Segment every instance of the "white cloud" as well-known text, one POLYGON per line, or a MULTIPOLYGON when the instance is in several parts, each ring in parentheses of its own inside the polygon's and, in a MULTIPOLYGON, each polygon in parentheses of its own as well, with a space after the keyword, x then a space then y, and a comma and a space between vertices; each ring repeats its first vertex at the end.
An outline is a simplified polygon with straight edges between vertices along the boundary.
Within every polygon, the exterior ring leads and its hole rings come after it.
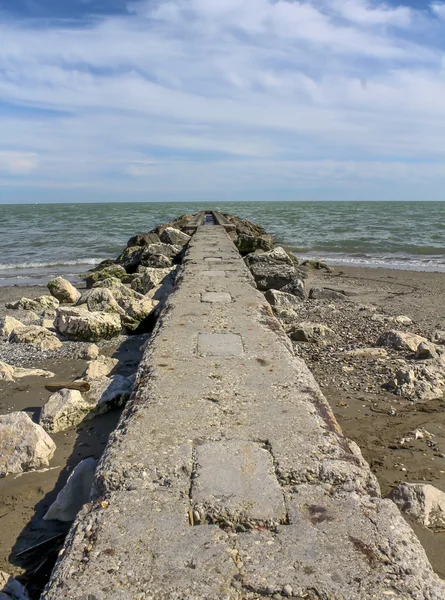
POLYGON ((21 107, 0 118, 0 169, 12 174, 28 174, 27 185, 106 186, 109 180, 115 190, 119 179, 130 192, 146 185, 154 189, 211 190, 213 185, 235 190, 270 188, 305 189, 319 185, 320 178, 338 189, 363 179, 387 182, 389 176, 401 186, 416 172, 438 182, 443 174, 445 124, 443 48, 432 46, 428 31, 442 24, 412 9, 361 0, 244 0, 166 0, 157 5, 145 1, 132 4, 133 15, 105 17, 85 27, 44 29, 13 23, 0 24, 0 97, 11 106, 21 107))
POLYGON ((0 151, 0 172, 8 173, 14 175, 27 175, 36 169, 39 161, 37 154, 24 152, 4 151, 0 151))
POLYGON ((439 2, 432 2, 431 7, 432 11, 441 19, 445 19, 445 3, 439 2))

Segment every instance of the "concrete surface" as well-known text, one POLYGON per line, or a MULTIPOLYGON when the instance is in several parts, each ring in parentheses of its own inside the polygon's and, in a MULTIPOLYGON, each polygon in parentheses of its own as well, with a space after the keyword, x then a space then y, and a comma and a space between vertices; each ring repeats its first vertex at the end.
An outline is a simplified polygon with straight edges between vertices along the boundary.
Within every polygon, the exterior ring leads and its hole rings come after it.
POLYGON ((380 498, 378 485, 357 446, 344 437, 326 401, 305 363, 294 355, 291 344, 222 226, 201 226, 193 237, 178 277, 177 290, 170 296, 139 368, 135 390, 96 470, 93 502, 83 508, 69 534, 43 599, 48 600, 258 600, 292 597, 313 600, 445 600, 445 585, 434 573, 419 542, 392 502, 380 498), (232 302, 201 302, 203 294, 230 294, 232 302), (207 257, 220 257, 219 270, 209 271, 207 257))

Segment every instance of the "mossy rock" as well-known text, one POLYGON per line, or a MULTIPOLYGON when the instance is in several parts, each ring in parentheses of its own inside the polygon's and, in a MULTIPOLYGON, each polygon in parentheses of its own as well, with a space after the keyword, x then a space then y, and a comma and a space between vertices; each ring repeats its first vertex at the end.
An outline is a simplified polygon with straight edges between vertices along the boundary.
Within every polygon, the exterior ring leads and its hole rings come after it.
POLYGON ((81 278, 85 280, 87 288, 91 288, 97 282, 106 280, 110 278, 116 278, 120 280, 124 279, 127 275, 127 273, 123 267, 119 265, 112 264, 99 271, 94 271, 86 273, 81 275, 81 278))

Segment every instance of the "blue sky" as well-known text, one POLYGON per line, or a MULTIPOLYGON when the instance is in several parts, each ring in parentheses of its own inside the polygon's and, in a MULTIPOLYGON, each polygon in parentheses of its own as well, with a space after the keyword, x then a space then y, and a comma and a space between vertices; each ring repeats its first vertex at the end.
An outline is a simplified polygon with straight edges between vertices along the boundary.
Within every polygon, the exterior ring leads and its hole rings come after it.
POLYGON ((0 0, 0 202, 202 200, 445 200, 445 2, 349 0, 135 0, 0 0))

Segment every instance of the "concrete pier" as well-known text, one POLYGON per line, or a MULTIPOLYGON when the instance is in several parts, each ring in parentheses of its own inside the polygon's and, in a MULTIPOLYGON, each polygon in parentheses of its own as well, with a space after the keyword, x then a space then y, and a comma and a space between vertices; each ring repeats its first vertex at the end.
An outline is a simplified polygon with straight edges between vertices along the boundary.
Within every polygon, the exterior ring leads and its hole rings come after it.
POLYGON ((377 483, 357 446, 343 436, 327 403, 305 363, 295 356, 291 345, 223 226, 197 226, 183 263, 175 292, 170 296, 139 369, 136 389, 107 447, 96 472, 95 500, 82 510, 72 528, 43 597, 47 600, 219 600, 300 598, 324 600, 445 600, 445 585, 432 571, 421 545, 392 502, 381 499, 377 483))

